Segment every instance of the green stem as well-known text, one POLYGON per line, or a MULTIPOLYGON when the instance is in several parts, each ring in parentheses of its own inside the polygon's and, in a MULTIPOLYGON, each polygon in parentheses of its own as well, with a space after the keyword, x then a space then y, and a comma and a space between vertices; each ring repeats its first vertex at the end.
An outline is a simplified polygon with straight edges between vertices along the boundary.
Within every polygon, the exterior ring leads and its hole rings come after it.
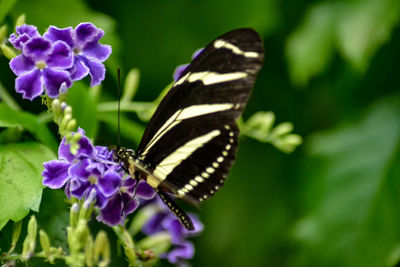
MULTIPOLYGON (((121 106, 120 107, 121 111, 136 112, 142 112, 140 111, 146 110, 154 106, 153 102, 121 102, 121 106)), ((113 101, 111 102, 107 102, 99 103, 97 106, 97 111, 100 112, 109 112, 111 111, 116 112, 118 107, 118 103, 117 101, 113 101)))

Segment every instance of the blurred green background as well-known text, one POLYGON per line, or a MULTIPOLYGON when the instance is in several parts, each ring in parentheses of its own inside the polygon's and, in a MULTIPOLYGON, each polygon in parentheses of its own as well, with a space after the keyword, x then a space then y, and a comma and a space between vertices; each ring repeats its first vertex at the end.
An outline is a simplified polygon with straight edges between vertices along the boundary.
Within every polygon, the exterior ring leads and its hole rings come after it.
MULTIPOLYGON (((37 25, 41 33, 50 25, 61 27, 73 26, 88 20, 107 32, 101 42, 113 45, 113 54, 107 63, 108 68, 100 99, 116 100, 116 66, 121 66, 123 74, 135 67, 141 71, 140 85, 135 101, 152 101, 172 79, 175 66, 188 62, 193 52, 226 31, 241 27, 254 27, 264 39, 265 62, 244 115, 244 120, 257 111, 274 111, 278 122, 289 121, 294 123, 295 132, 304 137, 304 144, 291 154, 285 154, 269 144, 263 144, 248 138, 241 138, 237 160, 223 189, 214 197, 203 205, 198 212, 205 226, 203 234, 194 239, 197 254, 191 262, 193 266, 395 266, 400 257, 400 0, 301 1, 289 0, 254 0, 250 1, 228 0, 125 1, 83 0, 19 0, 4 19, 10 26, 21 13, 25 13, 29 24, 37 25)), ((38 100, 31 102, 23 100, 13 91, 15 75, 9 69, 7 61, 3 56, 0 60, 0 80, 24 109, 36 112, 45 110, 38 100)), ((115 144, 116 137, 113 130, 101 123, 97 131, 97 145, 115 144)), ((124 145, 135 147, 138 140, 124 138, 124 145)), ((144 127, 145 123, 140 121, 135 114, 129 114, 129 118, 144 127)))

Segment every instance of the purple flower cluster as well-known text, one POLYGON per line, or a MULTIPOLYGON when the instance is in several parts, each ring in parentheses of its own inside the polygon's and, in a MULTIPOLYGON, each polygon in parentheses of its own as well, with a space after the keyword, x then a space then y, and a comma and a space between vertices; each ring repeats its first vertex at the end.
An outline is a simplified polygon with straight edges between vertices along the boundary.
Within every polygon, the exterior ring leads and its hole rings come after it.
POLYGON ((99 85, 105 76, 105 69, 103 62, 108 58, 111 53, 111 46, 99 44, 99 40, 103 37, 104 32, 90 23, 81 23, 74 29, 71 27, 60 29, 54 26, 50 26, 47 32, 42 37, 39 33, 36 27, 31 25, 23 25, 16 28, 16 32, 10 35, 9 41, 16 49, 21 50, 21 54, 10 61, 10 65, 11 69, 18 77, 15 84, 17 92, 22 94, 23 98, 31 100, 40 95, 45 91, 48 96, 52 98, 58 97, 61 88, 63 90, 72 86, 72 82, 83 78, 90 74, 91 86, 99 85))
POLYGON ((65 186, 65 192, 68 197, 74 197, 80 199, 95 199, 95 205, 100 209, 100 213, 97 219, 109 225, 123 224, 127 215, 133 212, 139 205, 139 198, 147 200, 152 199, 155 195, 154 190, 145 182, 141 180, 137 186, 135 180, 128 176, 124 178, 124 174, 119 165, 112 162, 112 151, 108 151, 107 147, 97 146, 93 146, 82 129, 78 129, 78 133, 82 136, 78 142, 79 148, 75 155, 70 152, 70 145, 66 143, 66 138, 63 139, 60 145, 58 153, 59 159, 50 161, 44 163, 43 180, 43 184, 48 187, 54 189, 60 188, 65 186))
POLYGON ((203 229, 203 225, 195 215, 189 214, 190 217, 194 225, 194 231, 189 231, 181 224, 179 220, 164 204, 159 198, 154 204, 160 207, 159 212, 155 213, 145 224, 142 229, 143 233, 150 235, 154 235, 154 234, 167 231, 171 236, 171 242, 174 248, 160 257, 165 258, 171 263, 184 265, 185 261, 194 257, 194 246, 192 242, 185 240, 189 237, 197 235, 201 233, 203 229))

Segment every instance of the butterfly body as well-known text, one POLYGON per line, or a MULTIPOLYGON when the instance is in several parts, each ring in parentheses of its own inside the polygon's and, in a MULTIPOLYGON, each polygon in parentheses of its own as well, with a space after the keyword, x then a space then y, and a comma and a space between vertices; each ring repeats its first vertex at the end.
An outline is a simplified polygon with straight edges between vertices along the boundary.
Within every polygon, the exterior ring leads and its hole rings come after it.
POLYGON ((235 158, 238 142, 239 131, 236 120, 241 114, 246 104, 258 72, 262 65, 264 55, 262 42, 258 34, 253 29, 237 29, 220 36, 203 49, 182 72, 160 104, 149 122, 136 153, 131 150, 120 148, 116 149, 116 156, 123 166, 131 175, 141 179, 145 179, 160 195, 164 202, 171 208, 186 227, 190 229, 190 223, 186 222, 187 216, 164 192, 170 193, 179 198, 196 206, 213 195, 222 187, 232 164, 235 158))

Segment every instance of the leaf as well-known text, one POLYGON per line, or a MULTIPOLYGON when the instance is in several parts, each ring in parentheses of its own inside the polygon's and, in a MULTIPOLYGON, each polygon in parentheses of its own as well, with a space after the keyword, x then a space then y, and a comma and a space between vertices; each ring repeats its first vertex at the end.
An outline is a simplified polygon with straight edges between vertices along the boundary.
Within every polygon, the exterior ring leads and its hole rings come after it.
POLYGON ((12 144, 0 146, 0 229, 6 224, 8 220, 19 221, 28 214, 29 210, 38 211, 41 200, 43 186, 42 181, 43 162, 53 159, 56 157, 50 149, 43 145, 31 142, 29 143, 12 144))
POLYGON ((314 4, 309 10, 299 27, 289 36, 286 46, 286 55, 288 59, 291 79, 296 84, 304 87, 311 78, 321 73, 329 64, 333 55, 336 51, 340 52, 345 59, 358 71, 365 71, 370 61, 380 46, 389 40, 393 31, 398 24, 400 16, 400 2, 396 0, 372 0, 360 1, 334 2, 327 2, 314 4))
POLYGON ((17 127, 21 126, 34 135, 40 141, 44 144, 51 148, 55 151, 58 146, 58 144, 54 137, 48 128, 45 124, 39 122, 37 117, 27 112, 14 110, 8 107, 4 104, 0 103, 0 127, 17 127))
POLYGON ((307 13, 304 20, 296 30, 288 38, 286 46, 286 56, 288 59, 290 74, 292 80, 296 85, 306 86, 310 78, 322 72, 329 65, 333 51, 335 13, 334 11, 335 3, 321 3, 311 8, 307 13))
POLYGON ((400 164, 400 100, 398 96, 382 101, 371 107, 361 121, 355 121, 333 130, 313 136, 308 143, 308 158, 304 165, 308 166, 306 179, 308 191, 303 200, 308 211, 305 217, 297 223, 294 233, 296 238, 301 244, 302 250, 300 256, 304 262, 299 266, 384 266, 389 258, 392 251, 400 241, 400 164), (319 255, 316 263, 314 255, 319 255))
POLYGON ((87 136, 91 138, 95 138, 97 134, 98 128, 98 114, 96 108, 97 100, 92 97, 87 87, 83 82, 76 82, 73 87, 68 90, 68 98, 67 102, 72 108, 72 115, 77 121, 77 126, 83 128, 85 131, 87 136))
POLYGON ((337 24, 337 39, 339 51, 357 70, 364 71, 372 57, 382 44, 388 41, 391 37, 391 33, 398 24, 400 16, 400 2, 396 0, 369 0, 365 1, 355 1, 346 3, 342 8, 338 9, 339 18, 336 20, 337 24))

